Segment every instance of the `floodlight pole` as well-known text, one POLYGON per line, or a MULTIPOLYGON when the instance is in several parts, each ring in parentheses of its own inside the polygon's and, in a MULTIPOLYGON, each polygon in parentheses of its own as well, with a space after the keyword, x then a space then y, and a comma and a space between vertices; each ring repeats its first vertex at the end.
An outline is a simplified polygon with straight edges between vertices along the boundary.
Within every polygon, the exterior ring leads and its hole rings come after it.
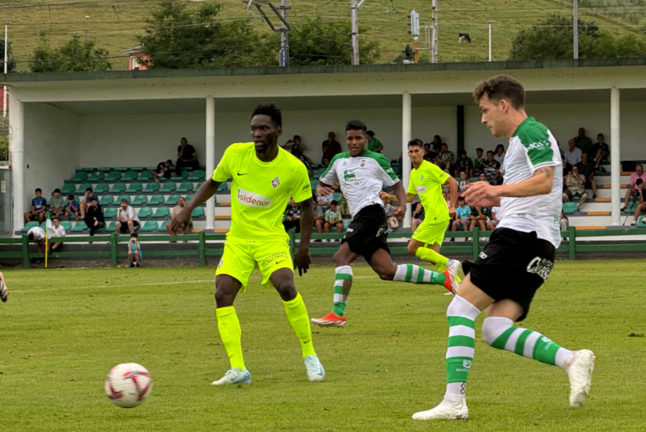
POLYGON ((488 47, 489 61, 490 63, 492 60, 492 22, 494 21, 489 21, 488 25, 489 33, 489 43, 488 47))
POLYGON ((438 63, 438 17, 437 0, 432 0, 432 38, 431 43, 432 47, 431 54, 432 52, 431 59, 431 63, 438 63))
POLYGON ((352 47, 352 65, 360 65, 359 44, 359 25, 358 10, 365 1, 366 0, 361 0, 358 4, 356 0, 351 0, 351 19, 352 47))
MULTIPOLYGON (((7 65, 8 57, 8 24, 5 24, 4 48, 4 74, 6 75, 8 71, 8 63, 7 65)), ((3 117, 6 118, 7 116, 7 88, 8 87, 4 86, 3 99, 3 117)))
POLYGON ((573 57, 575 60, 579 58, 579 53, 578 32, 579 32, 578 27, 578 0, 573 0, 573 57))
MULTIPOLYGON (((287 28, 281 23, 281 27, 279 29, 281 36, 280 64, 281 67, 285 67, 289 66, 289 50, 288 35, 289 29, 287 28)), ((287 5, 286 0, 281 0, 281 4, 278 8, 280 11, 280 15, 282 19, 282 22, 286 22, 287 15, 287 11, 290 7, 287 5)))

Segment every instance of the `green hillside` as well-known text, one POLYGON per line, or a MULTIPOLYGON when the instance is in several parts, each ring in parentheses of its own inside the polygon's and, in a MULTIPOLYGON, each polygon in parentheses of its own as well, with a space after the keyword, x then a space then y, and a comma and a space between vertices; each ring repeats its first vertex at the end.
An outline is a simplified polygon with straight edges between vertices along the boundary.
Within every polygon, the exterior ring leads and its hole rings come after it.
MULTIPOLYGON (((12 43, 19 70, 27 70, 29 57, 39 42, 39 32, 47 32, 52 46, 59 46, 75 34, 95 38, 98 46, 109 50, 114 69, 127 69, 127 57, 122 51, 137 45, 136 36, 142 32, 148 12, 155 4, 156 0, 3 0, 0 4, 0 20, 11 23, 9 37, 12 43)), ((488 22, 493 21, 492 51, 494 60, 506 60, 514 36, 520 30, 544 20, 550 13, 571 14, 571 3, 557 0, 537 0, 530 2, 519 0, 439 0, 439 60, 443 62, 488 60, 488 22), (458 32, 469 32, 472 44, 458 44, 458 32)), ((420 13, 420 26, 429 25, 431 21, 431 0, 366 0, 359 12, 362 38, 379 41, 381 45, 381 63, 389 63, 398 56, 405 45, 412 44, 412 38, 408 33, 408 15, 413 8, 420 13)), ((325 20, 350 20, 350 0, 292 0, 289 21, 296 22, 301 18, 321 16, 325 20)), ((619 35, 639 30, 616 14, 611 17, 605 15, 612 8, 589 8, 581 7, 579 17, 583 20, 596 22, 603 29, 619 35)), ((246 6, 239 0, 221 0, 225 5, 222 14, 223 19, 232 20, 250 17, 259 30, 267 31, 268 27, 253 8, 247 15, 246 6)), ((277 5, 281 0, 273 0, 277 5)))

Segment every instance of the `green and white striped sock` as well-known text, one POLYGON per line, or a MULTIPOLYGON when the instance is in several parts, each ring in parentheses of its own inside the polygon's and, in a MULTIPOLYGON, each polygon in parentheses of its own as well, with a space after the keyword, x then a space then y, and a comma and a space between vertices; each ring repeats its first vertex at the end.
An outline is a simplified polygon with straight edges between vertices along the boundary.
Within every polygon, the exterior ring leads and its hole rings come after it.
POLYGON ((429 284, 444 285, 446 281, 446 277, 444 274, 424 269, 423 267, 411 264, 406 264, 402 265, 398 265, 393 281, 399 281, 410 282, 418 284, 423 284, 421 283, 429 284))
POLYGON ((500 317, 486 317, 483 323, 483 337, 486 343, 497 349, 506 350, 531 359, 550 365, 556 365, 563 368, 568 364, 572 357, 572 352, 556 344, 546 337, 539 333, 528 329, 514 327, 511 319, 500 317))
POLYGON ((347 290, 351 287, 353 274, 351 266, 340 266, 335 269, 334 298, 334 303, 333 312, 340 317, 344 317, 347 303, 347 295, 344 295, 344 285, 347 290))
POLYGON ((475 339, 475 320, 480 312, 477 308, 466 300, 459 296, 455 296, 447 310, 447 315, 449 326, 449 330, 448 347, 446 355, 447 381, 447 390, 445 396, 445 400, 452 403, 457 403, 464 397, 465 389, 469 371, 471 367, 474 355, 475 339))

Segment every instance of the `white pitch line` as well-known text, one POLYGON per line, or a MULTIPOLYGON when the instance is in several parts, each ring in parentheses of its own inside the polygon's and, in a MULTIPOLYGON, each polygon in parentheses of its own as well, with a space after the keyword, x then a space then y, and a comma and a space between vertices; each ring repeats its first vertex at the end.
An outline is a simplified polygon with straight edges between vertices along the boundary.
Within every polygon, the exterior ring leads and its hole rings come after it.
POLYGON ((65 290, 78 290, 93 289, 116 288, 138 286, 168 285, 195 284, 201 283, 214 282, 214 279, 207 280, 189 281, 165 282, 161 282, 140 284, 114 285, 89 286, 81 287, 70 287, 58 288, 35 290, 13 290, 9 292, 13 293, 22 293, 43 292, 65 290))

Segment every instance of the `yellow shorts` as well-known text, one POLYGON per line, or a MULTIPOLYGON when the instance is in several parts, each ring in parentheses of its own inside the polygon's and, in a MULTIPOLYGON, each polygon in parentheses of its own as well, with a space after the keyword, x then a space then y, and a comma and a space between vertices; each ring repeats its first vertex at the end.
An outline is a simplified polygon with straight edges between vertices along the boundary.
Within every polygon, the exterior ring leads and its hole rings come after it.
POLYGON ((249 278, 255 268, 258 268, 263 276, 262 283, 263 288, 274 288, 270 278, 271 274, 278 269, 287 268, 293 271, 293 263, 290 253, 289 244, 285 241, 265 241, 261 242, 243 241, 226 241, 224 248, 224 252, 216 270, 216 275, 225 274, 237 279, 242 285, 242 291, 244 292, 248 284, 249 278))
POLYGON ((418 227, 413 234, 412 238, 426 245, 432 245, 436 243, 440 245, 443 243, 444 235, 448 225, 448 221, 444 222, 436 223, 429 223, 425 220, 418 227))

